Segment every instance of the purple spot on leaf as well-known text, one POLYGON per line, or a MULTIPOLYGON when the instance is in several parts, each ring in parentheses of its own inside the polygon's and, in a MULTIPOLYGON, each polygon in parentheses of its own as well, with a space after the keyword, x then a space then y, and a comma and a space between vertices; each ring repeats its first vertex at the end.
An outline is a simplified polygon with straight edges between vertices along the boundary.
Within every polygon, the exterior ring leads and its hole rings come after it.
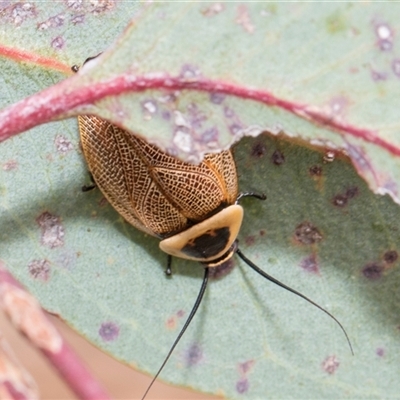
POLYGON ((222 104, 222 103, 226 97, 226 95, 222 93, 220 93, 214 92, 210 94, 210 101, 215 104, 219 105, 222 104))
POLYGON ((171 113, 169 111, 165 110, 163 112, 162 110, 161 116, 164 120, 169 121, 171 118, 171 113))
POLYGON ((242 363, 239 363, 238 368, 241 375, 246 375, 253 367, 255 363, 255 361, 253 360, 249 360, 242 363))
POLYGON ((64 39, 60 36, 54 38, 51 43, 51 47, 56 50, 60 50, 64 47, 65 43, 64 39))
POLYGON ((246 245, 249 246, 254 245, 256 240, 255 241, 255 237, 254 235, 250 235, 246 237, 245 240, 246 245))
POLYGON ((281 151, 277 150, 275 150, 272 155, 271 157, 272 163, 278 166, 282 165, 285 161, 285 157, 283 153, 281 151))
POLYGON ((383 257, 384 260, 387 264, 391 264, 397 261, 398 257, 398 255, 397 251, 393 250, 386 251, 383 257))
POLYGON ((12 159, 7 161, 3 164, 2 170, 3 168, 3 171, 11 171, 17 169, 18 166, 18 162, 16 160, 12 159))
POLYGON ((85 21, 85 16, 83 15, 77 15, 72 18, 71 17, 71 22, 74 26, 82 23, 85 21))
POLYGON ((375 70, 371 70, 371 76, 374 81, 383 81, 387 79, 387 74, 384 72, 379 72, 375 70))
POLYGON ((378 40, 379 48, 383 51, 388 51, 392 49, 393 45, 392 41, 390 40, 380 40, 379 42, 378 40))
POLYGON ((400 59, 395 59, 394 61, 393 59, 392 65, 392 69, 395 75, 400 78, 400 59))
POLYGON ((209 275, 210 279, 218 279, 223 277, 229 274, 234 267, 235 265, 234 259, 230 257, 230 259, 221 264, 216 267, 210 268, 210 270, 209 275))
POLYGON ((16 26, 20 26, 25 20, 36 18, 38 13, 34 4, 27 2, 14 2, 14 4, 6 5, 13 2, 6 2, 2 7, 1 14, 4 16, 12 23, 16 26))
POLYGON ((229 128, 230 132, 234 135, 238 133, 241 129, 241 126, 237 124, 232 124, 229 128))
POLYGON ((196 129, 200 129, 205 121, 207 120, 207 118, 203 112, 199 110, 198 106, 196 104, 192 103, 188 105, 188 113, 191 127, 196 129))
POLYGON ((67 0, 66 3, 67 7, 76 11, 77 10, 81 10, 83 8, 83 4, 82 0, 67 0))
POLYGON ((314 244, 320 242, 323 238, 323 237, 316 226, 307 221, 306 221, 296 226, 294 237, 295 235, 295 240, 301 243, 302 244, 307 245, 314 244))
POLYGON ((108 342, 113 341, 118 338, 120 329, 118 325, 112 322, 105 322, 101 324, 99 331, 99 335, 104 341, 108 342))
POLYGON ((55 145, 58 152, 63 154, 67 153, 72 150, 73 150, 73 146, 71 142, 65 137, 59 134, 60 135, 57 135, 54 142, 55 142, 55 145))
POLYGON ((385 351, 384 348, 379 347, 379 348, 376 349, 376 355, 379 357, 383 357, 385 355, 385 351))
POLYGON ((239 394, 243 394, 247 392, 249 389, 249 382, 247 378, 241 378, 236 384, 236 389, 239 394))
POLYGON ((216 141, 218 137, 218 129, 215 127, 211 127, 211 128, 202 133, 202 138, 205 142, 209 142, 216 141))
POLYGON ((385 23, 380 23, 375 26, 375 33, 377 37, 378 41, 378 47, 383 51, 387 51, 392 49, 393 45, 393 34, 391 29, 389 25, 385 23))
POLYGON ((332 200, 332 204, 337 207, 341 208, 346 206, 347 205, 348 197, 342 194, 337 194, 332 200))
POLYGON ((52 249, 58 247, 64 246, 64 229, 58 216, 53 215, 48 212, 44 212, 35 220, 41 229, 41 244, 52 249))
POLYGON ((235 116, 235 115, 234 111, 230 108, 228 107, 224 107, 224 116, 228 118, 231 118, 235 116))
POLYGON ((189 347, 185 354, 186 366, 191 366, 198 365, 201 361, 203 358, 203 352, 198 344, 194 344, 189 347))
POLYGON ((115 7, 116 0, 104 0, 100 1, 94 1, 90 2, 91 7, 93 8, 89 11, 94 14, 99 14, 107 12, 111 10, 115 7))
POLYGON ((362 270, 364 277, 370 280, 374 281, 380 279, 383 273, 384 269, 384 268, 381 264, 375 263, 370 263, 365 266, 362 270))
POLYGON ((354 187, 349 187, 344 194, 337 194, 332 200, 332 204, 337 207, 341 208, 346 206, 348 204, 348 200, 349 200, 357 196, 359 192, 359 190, 357 186, 352 186, 354 187))
POLYGON ((315 255, 313 254, 308 257, 303 259, 300 263, 300 267, 305 270, 305 271, 310 273, 317 274, 319 273, 319 266, 315 255))
POLYGON ((259 143, 261 142, 257 143, 252 147, 251 154, 254 157, 260 158, 262 157, 266 154, 267 150, 267 149, 264 143, 259 143))
POLYGON ((346 194, 345 194, 348 199, 352 199, 353 198, 359 194, 359 188, 356 186, 352 186, 354 187, 351 187, 346 190, 346 194))
POLYGON ((319 165, 314 165, 310 167, 309 170, 310 175, 314 177, 318 177, 322 176, 322 171, 323 173, 322 167, 319 165))
POLYGON ((333 356, 328 356, 322 363, 322 369, 326 372, 331 375, 334 374, 340 365, 340 363, 338 359, 337 359, 335 355, 331 355, 333 356))
POLYGON ((38 30, 46 30, 50 28, 56 28, 64 25, 65 17, 63 14, 58 14, 58 15, 48 18, 47 20, 38 24, 37 27, 38 30))
POLYGON ((181 79, 182 80, 186 82, 194 82, 198 80, 201 75, 201 73, 198 67, 188 64, 186 64, 182 66, 182 67, 179 75, 181 79))
POLYGON ((37 280, 44 282, 48 281, 48 280, 50 276, 50 264, 47 260, 43 259, 39 260, 35 260, 31 261, 28 265, 28 270, 31 277, 37 280))

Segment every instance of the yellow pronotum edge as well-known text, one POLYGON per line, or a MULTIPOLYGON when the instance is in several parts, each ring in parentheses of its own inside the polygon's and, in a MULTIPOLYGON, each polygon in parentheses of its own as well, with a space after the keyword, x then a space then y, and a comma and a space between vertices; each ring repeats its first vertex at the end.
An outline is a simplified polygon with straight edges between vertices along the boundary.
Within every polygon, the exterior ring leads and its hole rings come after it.
POLYGON ((239 205, 235 204, 227 207, 211 217, 193 226, 188 229, 162 241, 158 244, 161 250, 170 255, 180 258, 204 262, 211 261, 223 256, 233 244, 239 233, 243 218, 243 208, 239 205), (190 241, 205 234, 208 231, 225 227, 229 227, 229 238, 224 248, 217 254, 211 257, 202 259, 189 256, 180 250, 190 241))

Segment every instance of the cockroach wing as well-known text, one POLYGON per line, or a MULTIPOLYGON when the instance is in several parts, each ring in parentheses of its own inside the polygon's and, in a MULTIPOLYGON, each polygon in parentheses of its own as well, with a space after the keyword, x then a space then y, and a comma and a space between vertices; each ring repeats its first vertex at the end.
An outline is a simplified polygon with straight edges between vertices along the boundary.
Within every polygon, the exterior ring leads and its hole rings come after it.
POLYGON ((199 222, 216 212, 221 208, 234 203, 237 196, 237 180, 235 164, 231 152, 227 151, 206 155, 202 163, 195 165, 183 162, 166 154, 154 146, 131 134, 129 140, 147 165, 149 174, 170 203, 184 216, 192 222, 199 222))
POLYGON ((184 230, 195 223, 203 220, 225 206, 235 202, 237 195, 237 180, 235 164, 230 151, 207 155, 201 165, 194 165, 182 162, 124 130, 94 116, 79 116, 79 125, 83 150, 90 170, 96 183, 110 203, 130 224, 147 233, 163 238, 184 230))

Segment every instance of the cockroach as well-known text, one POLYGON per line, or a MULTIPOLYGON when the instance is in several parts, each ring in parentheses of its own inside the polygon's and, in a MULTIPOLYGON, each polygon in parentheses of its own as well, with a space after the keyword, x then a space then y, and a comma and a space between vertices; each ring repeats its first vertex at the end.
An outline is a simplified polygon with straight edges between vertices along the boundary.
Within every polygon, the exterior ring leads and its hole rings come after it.
MULTIPOLYGON (((236 254, 249 266, 264 278, 297 295, 321 310, 335 321, 343 332, 353 354, 353 349, 349 338, 342 324, 328 311, 304 295, 274 278, 258 267, 242 253, 238 246, 238 237, 244 212, 239 202, 243 197, 253 197, 263 200, 267 199, 265 195, 252 192, 239 192, 236 166, 232 151, 228 150, 206 155, 200 164, 194 165, 177 159, 135 135, 105 120, 93 115, 79 115, 78 120, 82 147, 88 167, 94 182, 117 212, 132 225, 140 230, 161 240, 159 244, 160 249, 168 255, 166 274, 171 275, 171 261, 173 256, 199 262, 205 270, 200 290, 188 317, 160 367, 143 396, 143 400, 165 365, 199 308, 208 283, 209 270, 222 264, 236 254)), ((79 68, 73 65, 72 70, 77 73, 79 68)))

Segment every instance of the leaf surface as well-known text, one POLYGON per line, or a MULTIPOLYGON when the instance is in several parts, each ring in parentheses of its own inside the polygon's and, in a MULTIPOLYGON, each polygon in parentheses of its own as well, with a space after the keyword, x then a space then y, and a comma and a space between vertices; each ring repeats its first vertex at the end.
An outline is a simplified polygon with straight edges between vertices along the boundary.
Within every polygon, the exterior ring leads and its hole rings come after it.
MULTIPOLYGON (((245 219, 239 238, 241 251, 270 274, 318 302, 336 316, 346 328, 356 351, 353 358, 337 325, 314 307, 262 279, 235 257, 232 271, 211 282, 200 310, 163 373, 162 379, 210 393, 223 393, 229 398, 328 398, 395 397, 398 392, 398 275, 399 209, 390 198, 373 195, 346 158, 338 155, 332 163, 324 162, 324 153, 276 135, 242 139, 235 149, 241 189, 267 193, 268 200, 244 199, 245 219)), ((325 4, 317 9, 310 4, 221 5, 187 4, 144 6, 117 42, 89 68, 71 78, 71 90, 131 76, 164 79, 167 73, 180 89, 160 86, 97 100, 91 109, 183 156, 196 158, 199 152, 227 146, 243 134, 267 131, 345 149, 371 188, 397 196, 398 158, 396 154, 397 102, 396 50, 393 27, 399 12, 396 4, 325 4), (180 148, 187 133, 192 140, 189 150, 180 148), (203 86, 209 82, 229 89, 224 92, 203 86), (390 140, 394 150, 383 144, 390 140)), ((163 275, 167 257, 158 250, 158 242, 124 223, 98 192, 81 193, 81 186, 90 182, 79 146, 75 119, 43 125, 0 144, 0 254, 16 277, 32 291, 47 309, 58 314, 98 346, 138 368, 155 374, 190 310, 200 286, 202 270, 198 264, 174 259, 172 280, 163 275)), ((131 3, 119 3, 101 14, 86 12, 83 24, 66 23, 40 31, 37 24, 66 11, 64 3, 57 3, 53 11, 36 4, 36 16, 16 24, 14 19, 1 41, 2 49, 13 44, 15 52, 2 59, 3 107, 60 81, 67 66, 103 50, 137 11, 131 3), (25 65, 15 55, 21 50, 53 62, 25 65), (61 36, 67 45, 58 50, 49 48, 50 38, 61 36), (24 28, 37 38, 24 45, 20 36, 24 28)))

